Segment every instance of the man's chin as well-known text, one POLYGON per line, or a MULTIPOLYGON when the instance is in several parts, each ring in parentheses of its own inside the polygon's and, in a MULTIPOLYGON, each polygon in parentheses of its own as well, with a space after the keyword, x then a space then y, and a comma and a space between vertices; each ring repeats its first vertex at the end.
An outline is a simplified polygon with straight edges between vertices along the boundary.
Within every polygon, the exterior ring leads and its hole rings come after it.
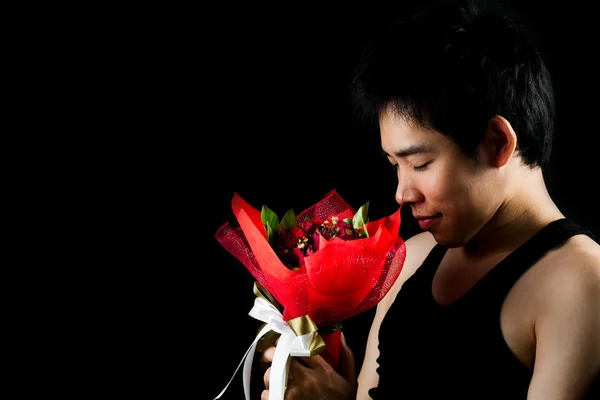
POLYGON ((434 232, 430 232, 433 236, 436 241, 441 247, 450 248, 456 248, 461 247, 465 245, 465 241, 461 240, 456 240, 456 237, 450 237, 446 235, 439 231, 434 232))

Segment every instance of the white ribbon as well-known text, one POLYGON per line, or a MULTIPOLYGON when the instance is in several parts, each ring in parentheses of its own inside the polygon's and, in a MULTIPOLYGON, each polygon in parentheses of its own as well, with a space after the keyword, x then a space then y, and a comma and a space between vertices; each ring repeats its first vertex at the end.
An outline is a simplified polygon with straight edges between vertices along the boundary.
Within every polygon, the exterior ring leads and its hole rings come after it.
POLYGON ((287 369, 286 365, 290 356, 310 356, 309 346, 316 331, 302 336, 297 336, 283 319, 283 317, 279 310, 271 303, 263 298, 257 297, 253 307, 249 313, 250 316, 266 323, 252 343, 234 372, 232 377, 226 386, 222 391, 215 399, 216 400, 222 396, 235 376, 243 361, 244 362, 243 379, 244 391, 246 400, 249 400, 250 390, 250 381, 252 364, 257 343, 261 337, 271 330, 281 334, 275 352, 271 367, 269 387, 269 400, 283 400, 284 396, 287 369))

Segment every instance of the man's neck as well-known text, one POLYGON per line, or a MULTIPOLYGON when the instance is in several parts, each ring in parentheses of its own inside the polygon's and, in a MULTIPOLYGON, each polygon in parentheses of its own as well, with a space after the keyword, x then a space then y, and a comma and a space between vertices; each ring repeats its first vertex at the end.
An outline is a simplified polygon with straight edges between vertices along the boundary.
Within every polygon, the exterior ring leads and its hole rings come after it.
POLYGON ((555 220, 564 217, 551 198, 547 191, 541 169, 524 172, 525 176, 509 197, 503 202, 494 215, 479 232, 479 233, 460 249, 464 256, 470 258, 484 257, 490 253, 507 252, 513 251, 546 225, 555 220))

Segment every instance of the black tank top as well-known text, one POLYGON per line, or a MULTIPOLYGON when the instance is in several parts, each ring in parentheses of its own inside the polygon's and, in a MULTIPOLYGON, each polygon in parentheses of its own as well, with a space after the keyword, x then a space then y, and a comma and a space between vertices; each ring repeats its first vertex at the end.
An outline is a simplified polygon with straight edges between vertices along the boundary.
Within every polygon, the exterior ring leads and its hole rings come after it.
POLYGON ((591 232, 583 229, 570 220, 563 218, 548 224, 500 262, 483 277, 462 297, 448 306, 441 306, 434 300, 431 289, 434 275, 447 249, 436 245, 421 266, 404 284, 382 323, 379 334, 379 347, 380 351, 378 372, 380 379, 378 388, 370 389, 369 394, 375 399, 512 399, 526 399, 528 387, 533 372, 518 360, 507 345, 501 332, 500 311, 505 298, 518 279, 538 260, 546 253, 572 236, 583 233, 595 239, 591 232))

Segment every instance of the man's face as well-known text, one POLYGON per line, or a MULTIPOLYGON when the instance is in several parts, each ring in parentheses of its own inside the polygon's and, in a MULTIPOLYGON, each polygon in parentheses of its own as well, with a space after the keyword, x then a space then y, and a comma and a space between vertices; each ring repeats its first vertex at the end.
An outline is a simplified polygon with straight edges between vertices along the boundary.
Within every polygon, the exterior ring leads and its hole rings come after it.
POLYGON ((380 119, 381 145, 390 162, 397 167, 398 185, 395 199, 400 203, 411 207, 413 215, 417 218, 433 217, 420 222, 421 228, 432 233, 438 243, 448 247, 458 247, 463 245, 477 234, 482 227, 490 220, 501 204, 503 195, 501 182, 494 173, 494 169, 480 165, 465 155, 453 141, 440 133, 420 127, 395 116, 391 113, 387 113, 380 119))

